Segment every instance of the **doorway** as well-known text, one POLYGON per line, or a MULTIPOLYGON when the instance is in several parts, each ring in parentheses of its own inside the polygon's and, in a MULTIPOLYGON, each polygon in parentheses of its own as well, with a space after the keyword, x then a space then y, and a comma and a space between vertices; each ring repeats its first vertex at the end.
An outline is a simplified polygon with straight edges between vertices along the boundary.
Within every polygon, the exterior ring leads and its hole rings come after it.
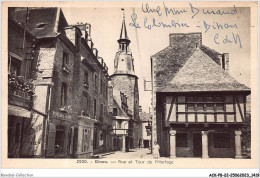
POLYGON ((149 140, 143 140, 144 148, 149 148, 149 140))
POLYGON ((201 157, 202 155, 202 137, 200 133, 197 133, 193 134, 193 156, 196 157, 201 157))

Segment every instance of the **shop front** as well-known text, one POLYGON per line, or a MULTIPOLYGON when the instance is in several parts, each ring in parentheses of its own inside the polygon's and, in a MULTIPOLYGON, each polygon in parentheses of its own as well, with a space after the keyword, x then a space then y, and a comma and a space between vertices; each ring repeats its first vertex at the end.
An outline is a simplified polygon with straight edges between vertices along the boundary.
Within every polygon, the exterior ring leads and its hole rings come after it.
POLYGON ((78 139, 77 154, 77 158, 91 158, 93 154, 93 140, 94 132, 93 134, 94 128, 94 123, 97 121, 86 116, 79 116, 78 125, 78 139))

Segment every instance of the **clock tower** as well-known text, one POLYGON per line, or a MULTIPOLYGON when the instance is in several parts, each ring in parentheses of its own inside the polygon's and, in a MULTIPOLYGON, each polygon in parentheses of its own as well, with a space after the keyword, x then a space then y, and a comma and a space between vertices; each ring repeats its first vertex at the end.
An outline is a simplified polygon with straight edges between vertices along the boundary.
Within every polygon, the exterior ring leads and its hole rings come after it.
POLYGON ((140 136, 139 137, 140 130, 139 132, 140 126, 139 121, 139 97, 138 82, 138 78, 135 73, 134 66, 134 59, 132 55, 132 53, 129 47, 129 46, 131 42, 128 37, 126 28, 125 17, 123 17, 120 36, 119 40, 117 40, 119 47, 114 60, 114 72, 111 76, 112 84, 115 89, 122 92, 126 95, 128 104, 128 109, 131 110, 132 119, 129 122, 129 132, 131 132, 127 135, 130 137, 130 146, 131 148, 136 147, 138 147, 140 136))

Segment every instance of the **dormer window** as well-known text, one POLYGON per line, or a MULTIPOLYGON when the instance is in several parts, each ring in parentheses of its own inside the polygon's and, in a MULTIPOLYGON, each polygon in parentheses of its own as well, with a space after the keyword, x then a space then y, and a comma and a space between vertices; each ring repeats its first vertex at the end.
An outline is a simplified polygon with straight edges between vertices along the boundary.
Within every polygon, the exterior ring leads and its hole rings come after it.
POLYGON ((44 23, 40 23, 39 25, 38 23, 36 28, 38 29, 42 29, 48 24, 44 23))

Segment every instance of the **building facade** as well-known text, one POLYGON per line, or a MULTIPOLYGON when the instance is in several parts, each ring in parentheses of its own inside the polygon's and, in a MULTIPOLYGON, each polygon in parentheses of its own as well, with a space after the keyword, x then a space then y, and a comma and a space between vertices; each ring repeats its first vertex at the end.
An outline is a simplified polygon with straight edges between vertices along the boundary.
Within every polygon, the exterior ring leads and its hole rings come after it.
POLYGON ((160 146, 160 152, 161 156, 168 156, 172 158, 180 157, 225 158, 241 158, 241 129, 246 121, 246 96, 250 94, 250 89, 244 85, 239 83, 232 77, 228 74, 229 60, 229 56, 227 53, 221 54, 207 47, 202 44, 202 33, 190 33, 188 34, 170 34, 170 45, 166 48, 151 57, 153 86, 153 105, 156 107, 154 115, 156 119, 153 120, 155 126, 156 140, 160 146))
MULTIPOLYGON (((31 136, 37 136, 38 134, 42 134, 42 126, 41 124, 38 130, 34 128, 37 127, 36 123, 32 123, 31 115, 33 106, 33 86, 31 78, 31 63, 35 58, 34 54, 35 50, 35 45, 37 41, 36 37, 26 29, 25 24, 21 24, 17 22, 14 18, 15 8, 9 8, 8 13, 9 17, 8 18, 8 135, 8 158, 29 157, 40 156, 37 148, 38 142, 37 143, 33 140, 27 144, 27 140, 30 135, 26 134, 32 130, 29 128, 35 129, 31 136)), ((43 121, 43 116, 41 115, 39 119, 43 121)))
POLYGON ((138 78, 135 73, 134 66, 134 60, 132 54, 132 53, 129 47, 130 41, 128 37, 125 23, 125 19, 123 19, 121 31, 120 38, 118 41, 119 45, 119 49, 117 53, 116 54, 114 61, 114 73, 110 76, 113 84, 113 88, 116 90, 120 91, 125 94, 126 98, 127 96, 128 107, 132 112, 132 118, 129 122, 129 131, 128 135, 130 140, 130 148, 138 147, 141 137, 140 133, 141 127, 141 123, 139 117, 139 97, 138 82, 138 78))
POLYGON ((150 148, 151 150, 151 142, 152 126, 152 118, 151 114, 147 113, 142 111, 142 112, 139 113, 140 117, 140 119, 142 122, 142 138, 141 147, 146 148, 150 148))
POLYGON ((39 157, 72 158, 90 158, 96 152, 100 152, 105 151, 111 147, 112 143, 111 132, 108 131, 112 128, 107 112, 107 93, 108 77, 106 64, 98 55, 97 49, 93 48, 93 43, 90 37, 90 24, 84 24, 68 25, 61 8, 29 8, 28 12, 24 8, 20 8, 14 12, 14 19, 21 23, 25 23, 24 19, 28 13, 26 24, 28 30, 38 38, 35 48, 35 58, 31 65, 31 76, 33 80, 34 88, 33 111, 30 116, 38 122, 42 124, 42 134, 35 136, 29 133, 30 137, 28 141, 41 138, 42 140, 36 148, 42 147, 39 151, 39 157), (39 121, 39 114, 44 118, 39 121))
POLYGON ((113 117, 112 123, 113 131, 113 150, 120 150, 124 152, 125 152, 129 151, 130 147, 130 138, 131 138, 129 134, 132 132, 129 122, 131 121, 132 117, 132 112, 129 108, 128 103, 128 99, 124 93, 113 88, 112 82, 110 80, 109 93, 109 101, 108 99, 109 107, 109 112, 113 117))

